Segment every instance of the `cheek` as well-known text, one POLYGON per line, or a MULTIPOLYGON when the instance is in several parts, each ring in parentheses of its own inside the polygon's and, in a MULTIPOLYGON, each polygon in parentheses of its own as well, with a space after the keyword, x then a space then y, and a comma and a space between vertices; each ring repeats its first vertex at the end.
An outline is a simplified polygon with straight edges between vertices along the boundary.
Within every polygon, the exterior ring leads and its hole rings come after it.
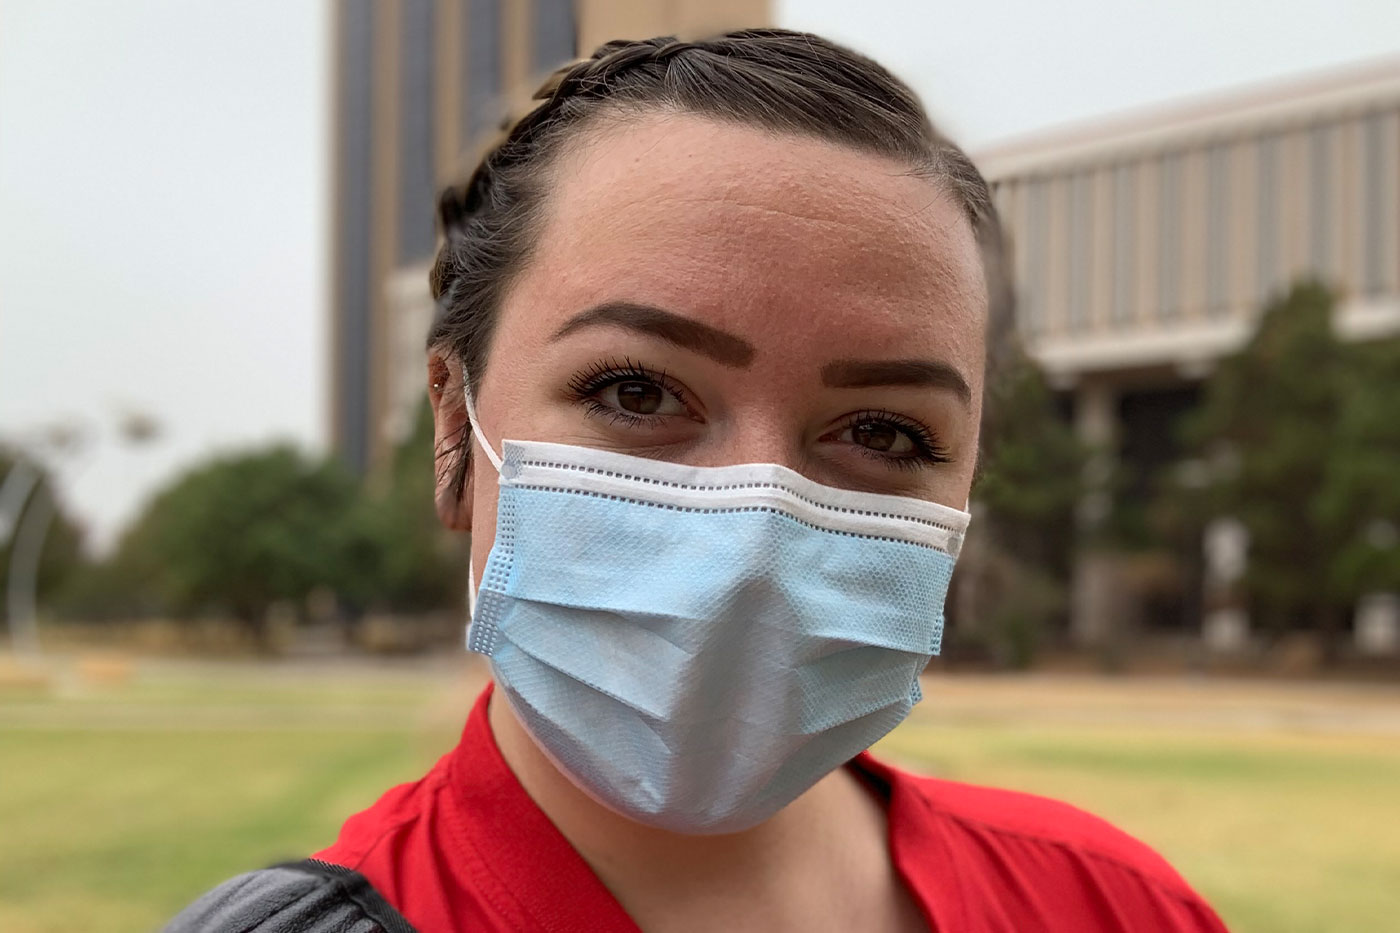
POLYGON ((486 562, 495 539, 497 512, 497 490, 496 475, 490 464, 485 462, 478 452, 477 458, 479 462, 473 465, 473 479, 471 493, 472 518, 471 523, 471 561, 474 580, 479 584, 482 578, 486 562))
MULTIPOLYGON (((475 406, 481 432, 498 457, 502 453, 504 439, 549 439, 538 428, 542 379, 539 371, 538 354, 520 343, 529 337, 530 327, 521 327, 504 313, 492 343, 488 365, 478 384, 475 406)), ((470 467, 471 483, 468 491, 471 509, 471 560, 475 579, 479 582, 495 538, 499 489, 497 472, 480 448, 480 441, 474 440, 470 467)), ((524 324, 538 327, 548 326, 528 319, 524 324)))
MULTIPOLYGON (((518 416, 505 401, 510 398, 509 389, 502 385, 502 373, 509 370, 510 366, 500 366, 493 349, 493 358, 478 385, 474 408, 481 437, 471 436, 470 484, 466 492, 470 507, 471 558, 475 579, 479 581, 495 536, 499 485, 496 469, 482 448, 482 443, 489 444, 496 457, 501 455, 503 438, 511 436, 510 426, 518 416)), ((510 357, 503 357, 508 365, 510 357)))
MULTIPOLYGON (((977 470, 980 444, 981 408, 980 393, 974 397, 980 399, 970 416, 964 447, 965 455, 961 458, 957 474, 957 481, 962 499, 968 499, 977 470)), ((963 508, 963 501, 956 502, 954 507, 963 508)))

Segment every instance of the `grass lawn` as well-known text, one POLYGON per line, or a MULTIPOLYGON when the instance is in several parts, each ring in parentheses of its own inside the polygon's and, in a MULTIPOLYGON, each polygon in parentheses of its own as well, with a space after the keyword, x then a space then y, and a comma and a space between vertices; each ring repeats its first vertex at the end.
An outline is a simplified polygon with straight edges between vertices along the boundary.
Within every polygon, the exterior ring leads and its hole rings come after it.
MULTIPOLYGON (((393 784, 417 777, 454 742, 478 675, 451 666, 378 668, 149 664, 127 684, 89 685, 67 676, 46 690, 0 689, 0 930, 10 933, 154 930, 203 889, 243 870, 306 854, 332 840, 342 820, 393 784)), ((1400 690, 1205 684, 1071 679, 942 677, 930 682, 924 705, 878 748, 887 758, 950 778, 1013 787, 1066 799, 1106 817, 1159 849, 1212 901, 1234 931, 1279 933, 1400 929, 1400 690)))
POLYGON ((951 725, 913 719, 881 744, 884 755, 916 769, 954 779, 1024 790, 1068 801, 1103 817, 1155 847, 1203 895, 1236 933, 1308 933, 1400 930, 1400 740, 1368 737, 1270 733, 1245 735, 1168 729, 1075 726, 951 725))

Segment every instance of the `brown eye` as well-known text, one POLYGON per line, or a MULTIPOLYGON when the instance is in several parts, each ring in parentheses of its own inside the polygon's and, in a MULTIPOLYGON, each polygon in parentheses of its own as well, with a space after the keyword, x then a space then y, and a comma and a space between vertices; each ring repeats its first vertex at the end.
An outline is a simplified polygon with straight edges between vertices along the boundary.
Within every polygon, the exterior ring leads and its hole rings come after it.
POLYGON ((852 443, 875 451, 900 454, 911 452, 915 448, 912 440, 896 426, 888 423, 871 421, 858 423, 848 429, 852 443))
POLYGON ((659 418, 670 416, 687 416, 688 410, 675 392, 656 382, 640 379, 619 379, 596 391, 593 397, 602 407, 624 417, 659 418))
POLYGON ((900 413, 883 410, 867 410, 849 414, 842 424, 820 438, 820 441, 846 445, 868 459, 873 459, 893 468, 914 469, 930 465, 951 462, 948 453, 941 445, 932 430, 918 421, 900 413))
POLYGON ((618 405, 621 409, 638 414, 655 414, 660 408, 664 398, 662 388, 654 384, 642 382, 621 382, 616 385, 617 399, 618 405))

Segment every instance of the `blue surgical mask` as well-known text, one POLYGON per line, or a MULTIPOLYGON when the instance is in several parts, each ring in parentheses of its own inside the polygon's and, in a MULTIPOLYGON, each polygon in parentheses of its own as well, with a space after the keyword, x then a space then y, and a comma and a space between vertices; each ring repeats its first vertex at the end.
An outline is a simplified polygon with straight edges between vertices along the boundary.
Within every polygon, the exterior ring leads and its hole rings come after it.
POLYGON ((949 578, 969 519, 968 513, 927 501, 825 487, 779 465, 690 466, 568 445, 506 440, 499 458, 483 436, 469 400, 473 433, 500 476, 496 534, 474 603, 467 647, 488 656, 498 689, 542 751, 583 791, 618 814, 681 834, 734 832, 758 825, 894 728, 920 699, 918 676, 940 644, 949 578))

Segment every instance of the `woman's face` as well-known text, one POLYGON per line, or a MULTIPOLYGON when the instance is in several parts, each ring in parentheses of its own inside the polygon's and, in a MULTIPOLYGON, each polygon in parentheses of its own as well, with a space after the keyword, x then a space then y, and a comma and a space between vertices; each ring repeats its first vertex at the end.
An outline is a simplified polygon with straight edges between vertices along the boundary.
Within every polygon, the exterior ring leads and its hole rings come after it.
MULTIPOLYGON (((975 463, 982 393, 986 295, 979 255, 969 223, 952 197, 902 164, 829 143, 679 114, 617 120, 595 130, 559 160, 534 254, 506 294, 476 401, 483 432, 499 453, 503 439, 546 440, 698 465, 781 463, 822 484, 925 499, 960 508, 967 499, 975 463)), ((473 531, 473 561, 478 579, 495 536, 496 485, 491 464, 475 451, 465 500, 446 511, 473 531)), ((460 390, 437 396, 439 444, 451 444, 462 423, 460 390)))

